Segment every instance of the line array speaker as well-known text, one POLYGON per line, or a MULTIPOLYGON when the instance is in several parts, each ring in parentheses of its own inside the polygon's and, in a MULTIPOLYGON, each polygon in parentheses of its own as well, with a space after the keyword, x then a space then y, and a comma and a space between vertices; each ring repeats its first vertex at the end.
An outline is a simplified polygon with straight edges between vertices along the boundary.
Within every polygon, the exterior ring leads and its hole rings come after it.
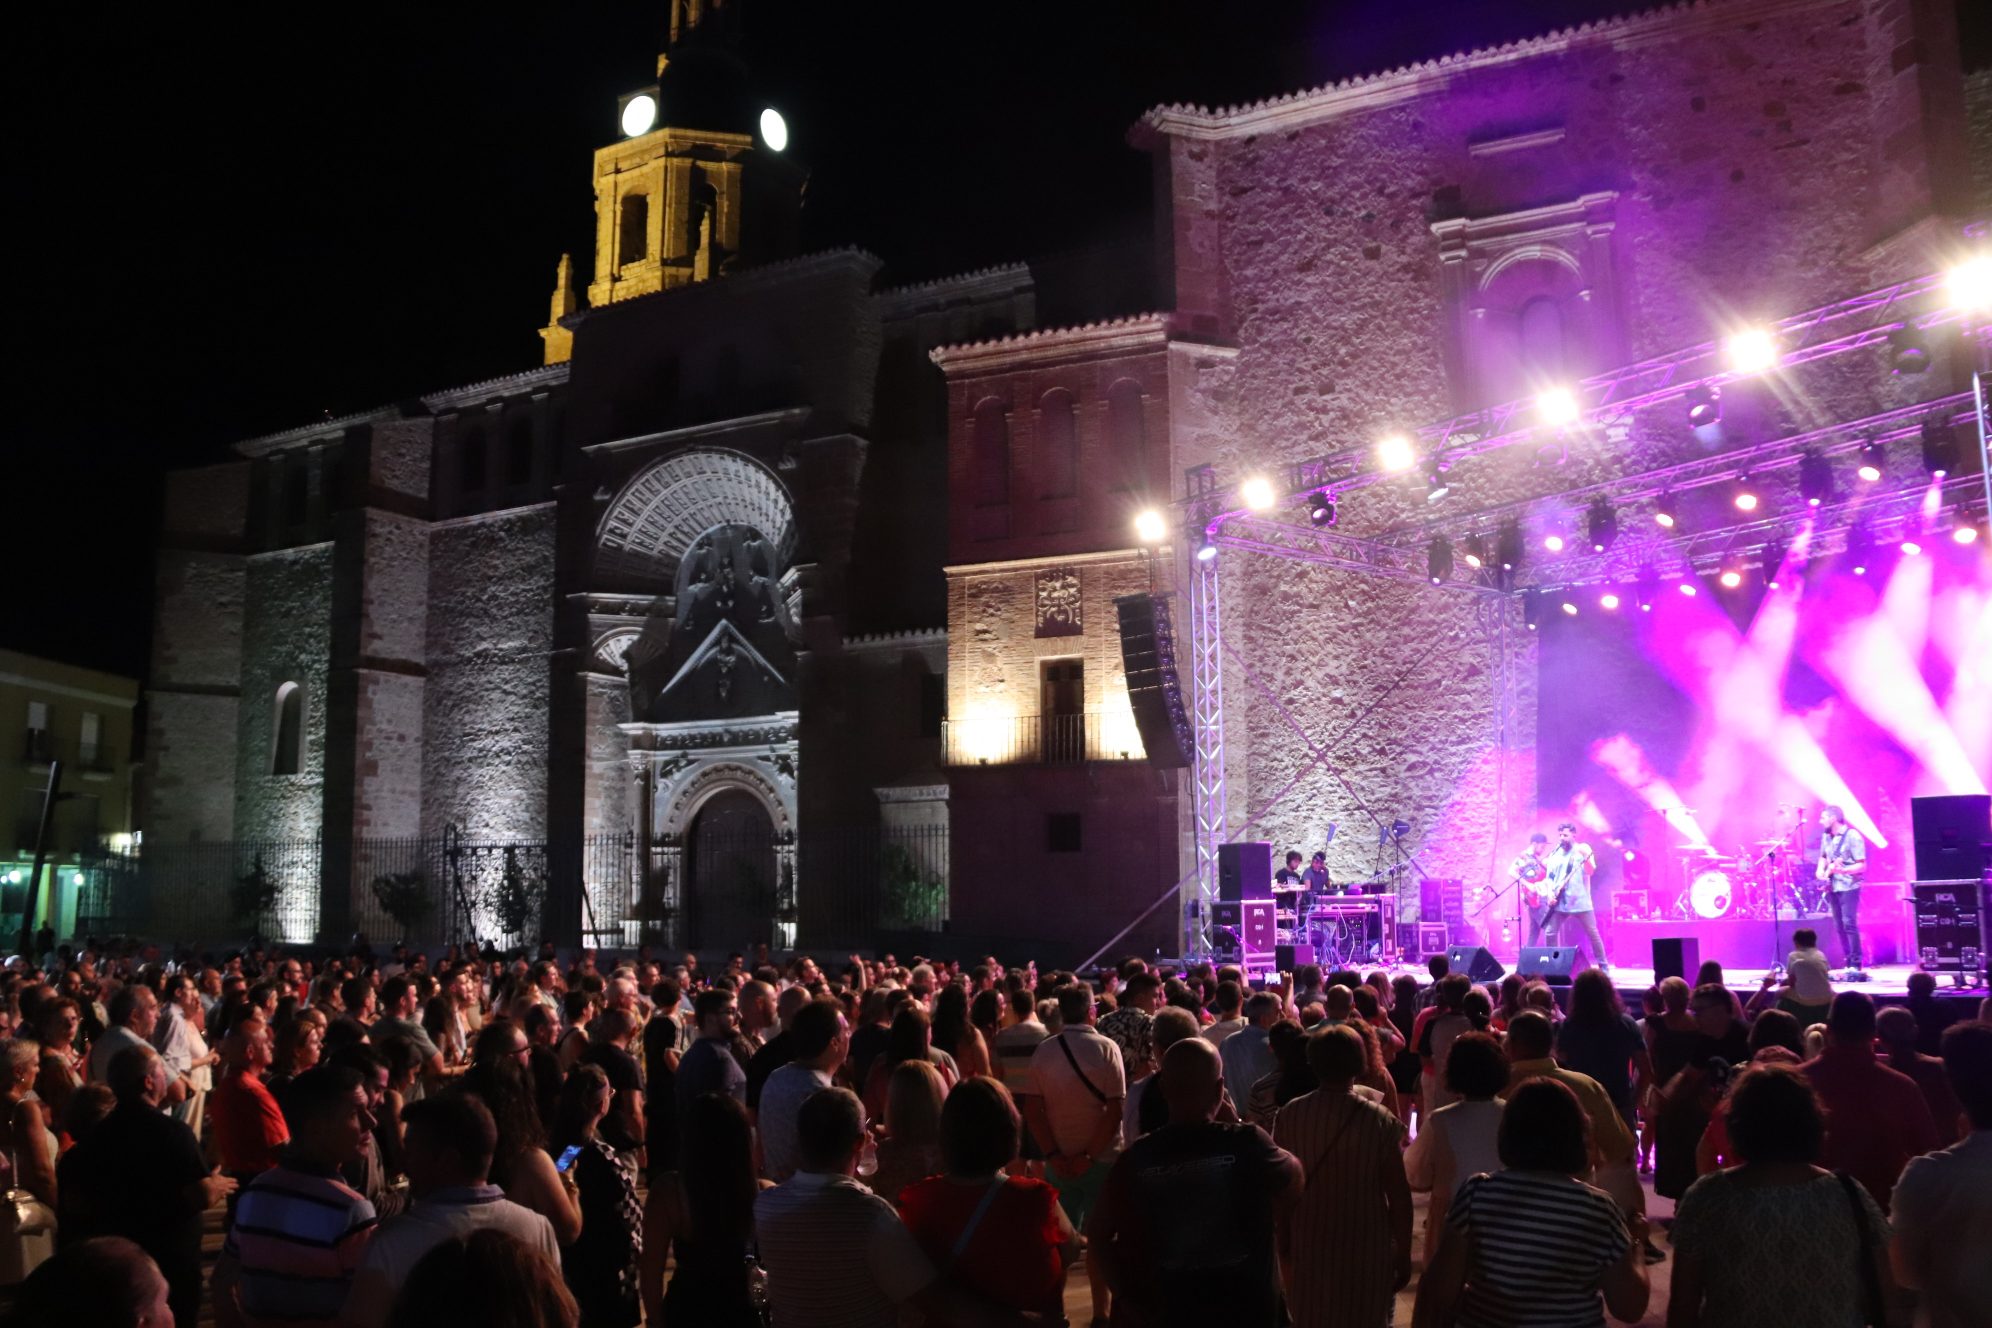
POLYGON ((1225 901, 1265 898, 1271 895, 1272 861, 1272 844, 1265 842, 1234 842, 1220 844, 1218 852, 1218 899, 1225 901))
POLYGON ((1194 744, 1176 666, 1168 597, 1143 593, 1119 597, 1115 600, 1129 700, 1149 764, 1160 769, 1181 769, 1191 765, 1194 744))

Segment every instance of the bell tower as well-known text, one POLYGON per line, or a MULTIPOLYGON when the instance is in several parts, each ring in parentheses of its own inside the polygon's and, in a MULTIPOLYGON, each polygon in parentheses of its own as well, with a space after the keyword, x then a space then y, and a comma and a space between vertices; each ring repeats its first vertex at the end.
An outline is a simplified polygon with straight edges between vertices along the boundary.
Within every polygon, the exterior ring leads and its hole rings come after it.
MULTIPOLYGON (((786 256, 793 251, 804 173, 784 158, 788 125, 761 95, 738 49, 738 0, 671 0, 668 46, 657 58, 657 83, 622 94, 616 107, 620 140, 594 152, 595 232, 594 276, 585 291, 593 308, 711 278, 741 264, 786 256)), ((572 353, 572 333, 561 320, 576 309, 570 262, 563 255, 548 325, 541 329, 547 364, 563 361, 572 353)))

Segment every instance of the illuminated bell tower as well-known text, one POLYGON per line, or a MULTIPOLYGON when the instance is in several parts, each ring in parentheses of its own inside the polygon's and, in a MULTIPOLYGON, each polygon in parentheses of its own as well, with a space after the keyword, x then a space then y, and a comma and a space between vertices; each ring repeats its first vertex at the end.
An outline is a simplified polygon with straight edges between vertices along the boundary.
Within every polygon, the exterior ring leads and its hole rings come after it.
MULTIPOLYGON (((780 156, 787 145, 787 126, 781 115, 758 96, 748 69, 736 52, 738 0, 672 0, 669 47, 657 60, 658 83, 626 93, 618 100, 617 119, 622 139, 594 153, 595 268, 585 295, 593 308, 710 278, 738 265, 792 254, 804 174, 780 156)), ((552 300, 550 324, 541 329, 547 363, 565 361, 572 352, 572 333, 560 321, 576 309, 571 262, 563 255, 552 300)))

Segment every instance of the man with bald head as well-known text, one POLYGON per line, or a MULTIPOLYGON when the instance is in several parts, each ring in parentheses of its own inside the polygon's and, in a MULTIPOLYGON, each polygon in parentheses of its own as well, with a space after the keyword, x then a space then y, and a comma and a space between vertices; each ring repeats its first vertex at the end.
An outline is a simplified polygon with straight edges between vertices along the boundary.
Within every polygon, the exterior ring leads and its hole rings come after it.
MULTIPOLYGON (((750 1109, 758 1110, 762 1088, 774 1071, 795 1059, 796 1053, 791 1028, 794 1017, 811 998, 808 989, 801 985, 792 985, 782 990, 774 1006, 780 1030, 763 1041, 745 1066, 747 1102, 750 1109)), ((742 992, 741 1001, 744 1024, 751 992, 758 1001, 759 994, 753 988, 767 989, 764 983, 750 982, 742 992)))
POLYGON ((1168 1123, 1129 1145, 1114 1165, 1087 1229, 1091 1256, 1098 1259, 1113 1297, 1115 1323, 1145 1325, 1229 1323, 1269 1328, 1281 1322, 1274 1240, 1276 1221, 1302 1185, 1302 1165, 1255 1125, 1217 1122, 1224 1086, 1219 1050, 1203 1038, 1193 1037, 1172 1044, 1163 1056, 1157 1084, 1169 1107, 1168 1123))

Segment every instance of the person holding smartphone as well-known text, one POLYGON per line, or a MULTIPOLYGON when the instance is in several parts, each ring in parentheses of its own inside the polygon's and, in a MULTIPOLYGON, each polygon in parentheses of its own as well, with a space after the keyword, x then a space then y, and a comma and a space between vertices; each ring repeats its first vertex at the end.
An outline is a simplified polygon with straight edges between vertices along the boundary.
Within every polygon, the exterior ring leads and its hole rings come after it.
POLYGON ((639 1322, 638 1269, 643 1208, 637 1194, 634 1156, 616 1150, 598 1131, 614 1104, 615 1092, 605 1072, 597 1065, 583 1062, 570 1072, 562 1087, 549 1149, 562 1176, 578 1187, 582 1221, 580 1236, 562 1249, 562 1273, 579 1306, 583 1328, 631 1328, 639 1322))

